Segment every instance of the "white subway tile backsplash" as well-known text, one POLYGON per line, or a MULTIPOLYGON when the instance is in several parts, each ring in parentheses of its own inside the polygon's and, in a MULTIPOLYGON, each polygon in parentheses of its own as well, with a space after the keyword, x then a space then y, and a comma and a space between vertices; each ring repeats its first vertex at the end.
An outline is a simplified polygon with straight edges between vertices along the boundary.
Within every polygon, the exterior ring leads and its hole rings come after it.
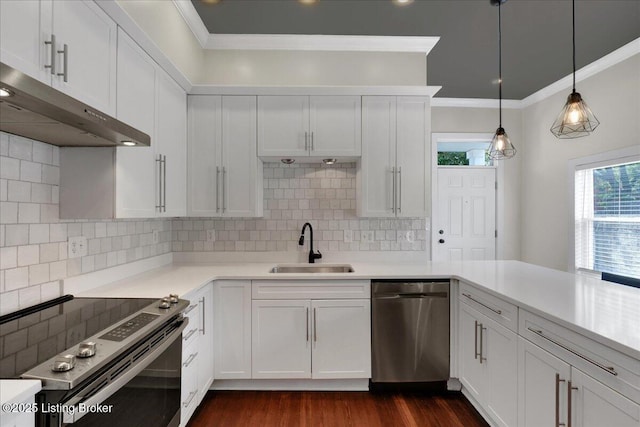
POLYGON ((22 160, 20 162, 20 180, 30 182, 35 182, 37 183, 42 182, 42 165, 39 163, 35 163, 30 161, 22 160))
POLYGON ((55 185, 59 185, 60 175, 59 168, 58 166, 42 165, 42 182, 48 184, 55 185))
POLYGON ((20 181, 12 180, 8 180, 7 185, 8 189, 7 194, 7 200, 15 202, 31 202, 31 183, 20 181))
POLYGON ((54 146, 36 141, 33 141, 33 151, 32 160, 39 163, 46 164, 53 164, 53 148, 54 146))
POLYGON ((28 267, 20 267, 17 268, 5 270, 5 290, 8 291, 19 289, 25 287, 29 285, 29 272, 28 267))
POLYGON ((0 205, 0 224, 14 224, 18 222, 18 203, 14 202, 2 202, 0 205))
POLYGON ((20 160, 12 158, 2 156, 0 159, 0 177, 5 179, 20 180, 20 160))
POLYGON ((18 258, 18 265, 22 267, 23 266, 28 266, 40 263, 40 246, 36 245, 28 245, 24 246, 17 246, 18 258))
POLYGON ((9 135, 9 151, 8 156, 14 158, 27 160, 31 160, 32 156, 32 150, 33 142, 32 140, 15 135, 9 135))
POLYGON ((40 284, 49 281, 49 264, 38 264, 29 266, 29 286, 40 284))
POLYGON ((49 224, 31 224, 29 227, 29 244, 44 243, 48 243, 50 234, 49 231, 50 227, 49 224))
POLYGON ((18 263, 17 251, 15 247, 5 247, 0 249, 0 269, 9 269, 17 267, 18 263))
POLYGON ((21 223, 31 224, 40 222, 40 205, 35 203, 19 203, 18 210, 18 222, 21 223))

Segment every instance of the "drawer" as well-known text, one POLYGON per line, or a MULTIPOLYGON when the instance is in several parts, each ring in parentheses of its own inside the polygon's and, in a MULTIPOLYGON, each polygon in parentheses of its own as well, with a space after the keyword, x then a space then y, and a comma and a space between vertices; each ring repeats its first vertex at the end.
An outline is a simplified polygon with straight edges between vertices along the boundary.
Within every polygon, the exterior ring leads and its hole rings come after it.
POLYGON ((474 308, 481 313, 505 327, 515 332, 518 332, 518 309, 516 305, 512 304, 490 294, 460 280, 459 293, 459 301, 460 301, 474 308))
POLYGON ((370 299, 370 280, 293 280, 289 281, 285 280, 254 280, 252 283, 252 299, 370 299))
POLYGON ((191 304, 185 310, 184 315, 188 320, 188 324, 182 334, 183 344, 183 349, 187 346, 191 345, 194 342, 198 335, 198 331, 200 327, 200 320, 198 303, 192 300, 191 304))
POLYGON ((637 403, 640 403, 640 362, 587 337, 525 310, 520 310, 519 335, 551 353, 637 403))
POLYGON ((181 413, 182 425, 186 425, 186 422, 189 418, 197 406, 199 401, 198 394, 198 345, 191 345, 183 350, 182 361, 181 396, 181 413))

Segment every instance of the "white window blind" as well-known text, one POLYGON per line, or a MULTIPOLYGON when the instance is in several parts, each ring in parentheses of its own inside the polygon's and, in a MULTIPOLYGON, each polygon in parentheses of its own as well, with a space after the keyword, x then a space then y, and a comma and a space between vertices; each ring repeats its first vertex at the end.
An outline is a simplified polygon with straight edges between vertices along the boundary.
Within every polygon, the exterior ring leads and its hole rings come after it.
POLYGON ((575 263, 577 268, 599 271, 640 278, 640 161, 621 164, 607 165, 584 165, 575 171, 575 263))

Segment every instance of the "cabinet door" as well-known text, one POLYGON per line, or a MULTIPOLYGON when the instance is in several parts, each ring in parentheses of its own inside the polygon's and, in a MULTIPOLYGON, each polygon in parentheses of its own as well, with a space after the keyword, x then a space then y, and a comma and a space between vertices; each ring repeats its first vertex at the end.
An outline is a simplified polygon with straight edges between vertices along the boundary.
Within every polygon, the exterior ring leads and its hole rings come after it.
POLYGON ((308 156, 309 127, 309 96, 258 96, 258 117, 257 121, 258 131, 257 135, 258 141, 258 156, 276 156, 281 157, 308 156))
POLYGON ((366 96, 362 98, 362 156, 357 176, 358 198, 357 205, 359 217, 391 217, 395 216, 393 200, 395 178, 393 172, 395 167, 396 113, 396 97, 366 96))
POLYGON ((628 399, 576 368, 571 367, 571 384, 572 388, 571 395, 572 419, 576 422, 568 424, 582 427, 599 427, 604 426, 627 427, 638 427, 640 423, 640 405, 628 399))
POLYGON ((459 351, 458 355, 460 380, 463 385, 476 401, 482 403, 487 389, 485 367, 486 363, 480 363, 480 326, 481 322, 477 312, 469 307, 465 304, 460 304, 459 319, 459 351))
POLYGON ((251 281, 230 281, 222 280, 214 282, 213 320, 214 324, 214 375, 216 379, 251 379, 251 281))
MULTIPOLYGON (((57 38, 58 50, 63 50, 64 44, 68 45, 67 60, 67 81, 65 82, 62 76, 53 77, 53 87, 112 116, 116 116, 116 64, 117 24, 92 1, 85 0, 77 1, 66 0, 53 2, 53 32, 57 38)), ((59 54, 56 61, 57 73, 63 73, 65 59, 63 54, 59 54)))
POLYGON ((497 425, 507 427, 517 425, 518 394, 517 381, 518 373, 517 334, 507 329, 486 317, 482 316, 482 332, 481 337, 483 341, 481 357, 486 358, 483 362, 485 364, 486 378, 485 398, 487 411, 497 425))
POLYGON ((222 105, 220 96, 204 95, 189 95, 188 100, 188 200, 188 216, 194 216, 215 217, 221 215, 221 196, 218 182, 221 178, 221 148, 222 134, 221 111, 222 105))
POLYGON ((396 190, 397 216, 404 217, 424 217, 426 213, 426 200, 425 196, 429 149, 430 145, 430 106, 428 97, 397 97, 397 144, 396 153, 397 175, 396 190))
POLYGON ((199 402, 198 384, 199 370, 198 362, 202 360, 201 354, 198 349, 198 342, 194 341, 193 343, 187 346, 182 349, 181 391, 181 410, 180 414, 181 420, 181 425, 185 426, 197 407, 199 402))
POLYGON ((566 425, 567 415, 567 383, 571 374, 570 365, 537 346, 522 338, 518 338, 518 425, 522 427, 556 426, 560 422, 566 425))
POLYGON ((310 152, 310 156, 360 156, 361 152, 361 96, 311 96, 309 105, 310 152))
POLYGON ((162 173, 158 174, 157 187, 158 198, 162 200, 163 207, 157 216, 186 216, 186 180, 187 122, 187 105, 186 94, 182 88, 178 85, 163 71, 158 70, 157 75, 156 120, 156 143, 155 154, 164 156, 165 161, 162 167, 162 173))
POLYGON ((371 378, 371 315, 370 300, 312 300, 312 340, 313 344, 312 359, 312 378, 317 379, 342 378, 371 378))
POLYGON ((47 84, 51 84, 51 70, 44 68, 45 64, 51 64, 51 47, 43 42, 51 40, 51 0, 24 0, 20 1, 0 1, 0 61, 22 72, 47 84))
POLYGON ((224 216, 233 217, 249 217, 262 216, 262 202, 263 198, 262 185, 262 162, 258 159, 256 151, 256 96, 222 96, 222 103, 222 190, 222 212, 224 216))
POLYGON ((296 379, 311 378, 311 345, 310 300, 253 300, 252 305, 252 370, 254 379, 264 379, 285 378, 296 379))
POLYGON ((116 200, 115 214, 116 218, 151 218, 156 215, 155 182, 157 178, 153 147, 116 147, 116 200))

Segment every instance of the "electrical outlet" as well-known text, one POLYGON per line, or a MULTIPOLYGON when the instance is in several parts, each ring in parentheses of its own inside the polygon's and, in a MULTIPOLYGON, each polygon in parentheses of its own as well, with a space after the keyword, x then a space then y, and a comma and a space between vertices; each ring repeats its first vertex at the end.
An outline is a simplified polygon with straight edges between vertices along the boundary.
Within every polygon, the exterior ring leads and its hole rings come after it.
POLYGON ((154 244, 158 244, 159 242, 159 232, 158 230, 154 230, 152 234, 153 245, 154 244))
POLYGON ((347 243, 352 243, 353 241, 353 231, 351 230, 344 230, 344 242, 347 243))
POLYGON ((361 242, 366 243, 372 243, 374 240, 374 231, 370 230, 362 230, 361 233, 361 242))
POLYGON ((67 246, 68 250, 68 258, 78 258, 87 255, 88 251, 87 246, 87 238, 84 236, 76 236, 74 237, 69 237, 67 246))
POLYGON ((216 240, 216 234, 214 229, 210 229, 206 231, 206 241, 209 242, 215 242, 216 240))

